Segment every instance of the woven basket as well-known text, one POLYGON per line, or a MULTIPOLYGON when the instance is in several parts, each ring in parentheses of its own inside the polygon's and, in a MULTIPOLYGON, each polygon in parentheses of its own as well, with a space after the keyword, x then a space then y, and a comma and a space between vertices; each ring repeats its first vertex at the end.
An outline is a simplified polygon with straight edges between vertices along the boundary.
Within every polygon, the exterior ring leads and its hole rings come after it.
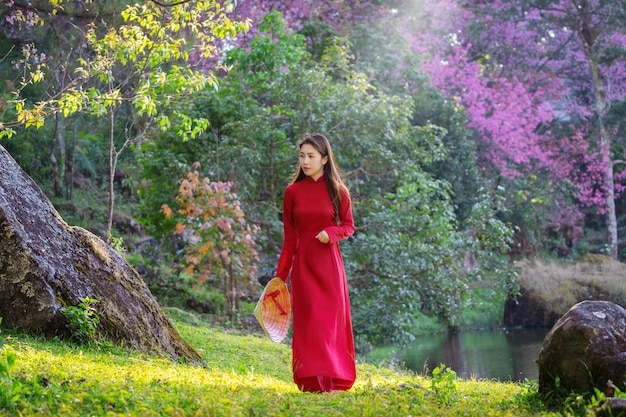
POLYGON ((290 295, 287 286, 281 278, 276 277, 268 282, 260 297, 254 310, 254 314, 264 331, 273 342, 280 343, 286 337, 290 324, 291 306, 290 295))

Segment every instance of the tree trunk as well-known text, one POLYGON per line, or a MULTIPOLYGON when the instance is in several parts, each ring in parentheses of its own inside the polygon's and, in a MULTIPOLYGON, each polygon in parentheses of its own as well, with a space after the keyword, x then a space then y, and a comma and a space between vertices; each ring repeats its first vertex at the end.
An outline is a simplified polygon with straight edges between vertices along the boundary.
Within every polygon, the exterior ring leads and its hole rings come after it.
POLYGON ((115 112, 112 108, 109 114, 109 180, 108 187, 109 191, 108 202, 107 221, 105 233, 107 243, 111 243, 111 235, 113 211, 115 202, 114 189, 114 179, 117 159, 116 155, 114 137, 114 130, 115 112))
POLYGON ((161 355, 165 354, 176 360, 183 359, 194 362, 201 362, 201 357, 180 335, 166 316, 140 276, 117 252, 95 235, 82 228, 69 226, 60 216, 45 195, 1 145, 0 148, 0 315, 7 324, 52 335, 68 334, 67 321, 62 312, 63 307, 76 306, 86 297, 97 300, 96 312, 100 320, 96 330, 99 336, 118 344, 161 355))
MULTIPOLYGON (((54 113, 54 132, 50 156, 52 164, 54 192, 56 197, 61 197, 63 192, 63 186, 65 178, 66 148, 64 133, 64 127, 62 121, 62 115, 59 113, 54 113), (58 161, 56 154, 57 150, 60 157, 58 161)), ((57 85, 61 85, 61 81, 57 72, 55 75, 57 85)))
MULTIPOLYGON (((52 165, 54 193, 55 197, 62 197, 63 193, 63 186, 65 175, 65 152, 66 154, 64 135, 64 130, 61 113, 55 112, 53 116, 54 122, 54 128, 52 144, 50 153, 50 157, 52 165), (59 157, 57 159, 57 151, 59 157)), ((61 85, 58 73, 55 73, 55 77, 57 85, 61 85)))
POLYGON ((229 274, 231 278, 232 286, 233 308, 233 314, 235 314, 239 312, 239 300, 237 286, 237 281, 234 270, 232 262, 229 265, 229 274))
POLYGON ((63 184, 65 183, 66 171, 66 144, 64 132, 65 128, 64 129, 63 117, 60 113, 56 113, 54 118, 55 122, 55 140, 58 145, 58 152, 59 156, 57 177, 55 181, 55 191, 58 191, 56 196, 60 197, 62 193, 63 184), (59 190, 56 190, 57 186, 59 190))
POLYGON ((76 155, 78 147, 77 132, 77 123, 74 123, 74 127, 73 138, 72 142, 71 155, 67 159, 65 180, 66 194, 66 198, 71 201, 73 198, 73 192, 75 169, 75 165, 76 155))
POLYGON ((606 191, 606 225, 607 245, 609 250, 609 254, 612 258, 617 260, 618 256, 618 231, 616 213, 614 181, 613 162, 611 152, 611 140, 603 121, 601 121, 600 133, 601 141, 602 162, 605 169, 604 184, 606 191))
POLYGON ((599 148, 604 169, 604 184, 606 195, 606 234, 609 254, 613 259, 617 259, 618 253, 618 241, 613 168, 613 157, 611 153, 612 140, 611 135, 607 129, 605 123, 609 108, 604 85, 604 80, 599 65, 599 59, 593 48, 598 32, 590 20, 589 5, 587 1, 582 1, 580 6, 582 19, 578 32, 582 42, 584 51, 589 67, 592 79, 595 99, 595 109, 599 127, 599 148))

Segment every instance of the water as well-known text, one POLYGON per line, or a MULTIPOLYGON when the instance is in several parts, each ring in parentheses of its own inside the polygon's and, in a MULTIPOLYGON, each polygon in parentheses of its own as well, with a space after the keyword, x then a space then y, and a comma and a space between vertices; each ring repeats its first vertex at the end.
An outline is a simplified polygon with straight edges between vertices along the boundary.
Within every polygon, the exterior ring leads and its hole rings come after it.
POLYGON ((396 355, 407 367, 419 373, 430 374, 433 369, 442 363, 454 370, 459 378, 468 379, 474 377, 478 379, 496 379, 502 381, 515 381, 536 380, 538 376, 538 370, 535 362, 538 357, 543 341, 548 331, 547 329, 509 329, 453 332, 419 337, 406 349, 396 355))

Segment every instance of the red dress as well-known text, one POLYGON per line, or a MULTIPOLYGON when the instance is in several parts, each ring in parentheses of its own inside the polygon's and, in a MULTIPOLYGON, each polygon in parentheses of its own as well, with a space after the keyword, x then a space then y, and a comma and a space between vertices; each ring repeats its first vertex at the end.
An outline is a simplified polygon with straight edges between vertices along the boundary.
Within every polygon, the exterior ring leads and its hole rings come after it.
POLYGON ((356 367, 349 298, 345 270, 338 242, 351 236, 355 231, 349 193, 345 189, 341 191, 340 226, 335 221, 334 207, 331 201, 324 174, 316 181, 309 177, 288 186, 285 191, 283 206, 284 242, 276 274, 286 282, 291 271, 291 287, 293 327, 292 350, 292 364, 294 381, 302 391, 317 391, 348 390, 356 380, 356 367), (323 229, 328 233, 330 240, 326 245, 314 237, 323 229))

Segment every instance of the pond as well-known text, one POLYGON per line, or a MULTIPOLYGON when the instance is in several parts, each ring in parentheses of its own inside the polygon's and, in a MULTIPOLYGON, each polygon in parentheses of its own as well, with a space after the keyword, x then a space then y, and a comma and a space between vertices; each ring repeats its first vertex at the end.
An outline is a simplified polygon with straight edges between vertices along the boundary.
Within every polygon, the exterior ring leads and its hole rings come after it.
POLYGON ((406 367, 422 374, 431 374, 432 370, 442 363, 454 370, 459 378, 466 379, 474 377, 478 379, 496 379, 502 381, 515 381, 536 380, 538 376, 538 370, 535 362, 538 357, 543 341, 550 329, 505 329, 501 330, 461 331, 419 337, 408 347, 395 355, 396 359, 404 363, 406 367))

